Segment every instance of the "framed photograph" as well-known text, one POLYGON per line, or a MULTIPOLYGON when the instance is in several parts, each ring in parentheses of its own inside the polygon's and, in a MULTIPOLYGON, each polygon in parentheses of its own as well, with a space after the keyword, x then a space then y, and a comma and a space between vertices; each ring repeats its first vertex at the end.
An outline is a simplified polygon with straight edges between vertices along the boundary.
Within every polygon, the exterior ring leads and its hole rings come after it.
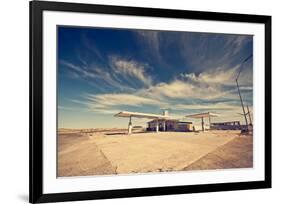
POLYGON ((30 202, 34 203, 145 196, 267 188, 271 187, 271 16, 160 9, 33 1, 30 4, 30 202))

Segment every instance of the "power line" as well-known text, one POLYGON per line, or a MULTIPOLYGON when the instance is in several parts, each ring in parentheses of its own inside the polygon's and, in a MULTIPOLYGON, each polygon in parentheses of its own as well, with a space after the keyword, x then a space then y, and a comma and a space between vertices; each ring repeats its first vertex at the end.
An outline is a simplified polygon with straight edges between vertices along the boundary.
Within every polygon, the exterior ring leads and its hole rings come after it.
POLYGON ((246 127, 246 131, 248 131, 248 123, 247 116, 244 105, 241 94, 240 89, 238 82, 239 77, 243 67, 244 63, 248 61, 252 56, 252 54, 246 58, 245 59, 241 64, 240 67, 238 74, 236 78, 236 83, 237 87, 240 100, 243 112, 243 114, 245 118, 246 127))
POLYGON ((252 54, 250 55, 246 58, 245 59, 241 64, 239 68, 239 71, 237 75, 236 80, 237 81, 239 77, 242 70, 243 64, 249 60, 251 58, 252 58, 253 55, 252 54))

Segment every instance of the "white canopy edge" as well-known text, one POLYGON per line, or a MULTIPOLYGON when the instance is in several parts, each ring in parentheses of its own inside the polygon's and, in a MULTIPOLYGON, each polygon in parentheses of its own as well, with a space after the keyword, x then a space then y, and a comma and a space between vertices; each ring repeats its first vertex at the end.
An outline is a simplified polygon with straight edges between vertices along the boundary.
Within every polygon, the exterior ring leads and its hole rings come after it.
POLYGON ((213 117, 218 117, 218 115, 213 113, 207 112, 208 113, 203 113, 188 115, 184 117, 194 118, 198 118, 213 117))
POLYGON ((163 115, 153 114, 147 113, 133 112, 124 111, 120 112, 114 115, 116 117, 133 117, 142 118, 157 119, 167 119, 168 117, 167 115, 163 115))

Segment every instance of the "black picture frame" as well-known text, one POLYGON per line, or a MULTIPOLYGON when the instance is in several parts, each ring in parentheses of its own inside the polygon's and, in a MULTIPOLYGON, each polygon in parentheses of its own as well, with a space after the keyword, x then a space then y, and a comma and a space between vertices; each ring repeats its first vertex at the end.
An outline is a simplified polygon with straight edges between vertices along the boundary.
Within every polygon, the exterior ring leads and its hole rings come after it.
POLYGON ((271 97, 271 16, 208 12, 162 9, 115 6, 96 5, 76 3, 48 2, 32 1, 30 4, 30 96, 30 127, 30 140, 29 144, 30 148, 30 170, 29 199, 30 203, 53 202, 116 198, 128 197, 149 196, 178 194, 223 191, 253 189, 271 188, 272 179, 271 176, 271 97), (209 20, 231 22, 236 22, 257 23, 265 25, 265 106, 265 180, 261 181, 254 181, 231 183, 204 184, 196 185, 144 188, 134 189, 111 190, 63 193, 47 194, 43 194, 43 163, 42 159, 43 155, 43 112, 43 83, 42 85, 43 75, 42 65, 43 61, 43 47, 42 43, 43 11, 61 11, 91 13, 116 14, 121 15, 172 18, 209 20))

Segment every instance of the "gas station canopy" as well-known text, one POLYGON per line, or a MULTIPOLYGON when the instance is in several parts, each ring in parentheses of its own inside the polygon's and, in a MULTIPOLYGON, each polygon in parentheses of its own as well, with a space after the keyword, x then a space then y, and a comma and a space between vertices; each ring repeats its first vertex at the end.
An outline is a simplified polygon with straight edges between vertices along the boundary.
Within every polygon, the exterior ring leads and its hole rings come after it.
POLYGON ((134 117, 138 118, 142 118, 155 119, 157 124, 156 127, 156 132, 158 132, 159 125, 158 123, 158 119, 167 119, 169 117, 166 111, 165 113, 164 111, 163 115, 155 114, 146 113, 134 112, 123 111, 116 114, 115 113, 115 117, 125 117, 129 118, 128 130, 128 134, 131 134, 132 132, 132 118, 134 117))
POLYGON ((204 124, 204 118, 209 118, 209 125, 211 128, 211 117, 217 117, 218 115, 213 113, 207 112, 205 113, 203 113, 188 115, 184 117, 194 118, 198 118, 201 119, 202 131, 206 130, 205 129, 204 124))
POLYGON ((164 119, 168 118, 168 115, 163 115, 153 114, 145 113, 133 112, 124 111, 120 112, 114 115, 117 117, 134 117, 141 118, 156 119, 164 119))
POLYGON ((203 113, 188 115, 184 117, 196 118, 200 118, 213 117, 218 117, 218 115, 213 113, 207 112, 208 113, 203 113))

